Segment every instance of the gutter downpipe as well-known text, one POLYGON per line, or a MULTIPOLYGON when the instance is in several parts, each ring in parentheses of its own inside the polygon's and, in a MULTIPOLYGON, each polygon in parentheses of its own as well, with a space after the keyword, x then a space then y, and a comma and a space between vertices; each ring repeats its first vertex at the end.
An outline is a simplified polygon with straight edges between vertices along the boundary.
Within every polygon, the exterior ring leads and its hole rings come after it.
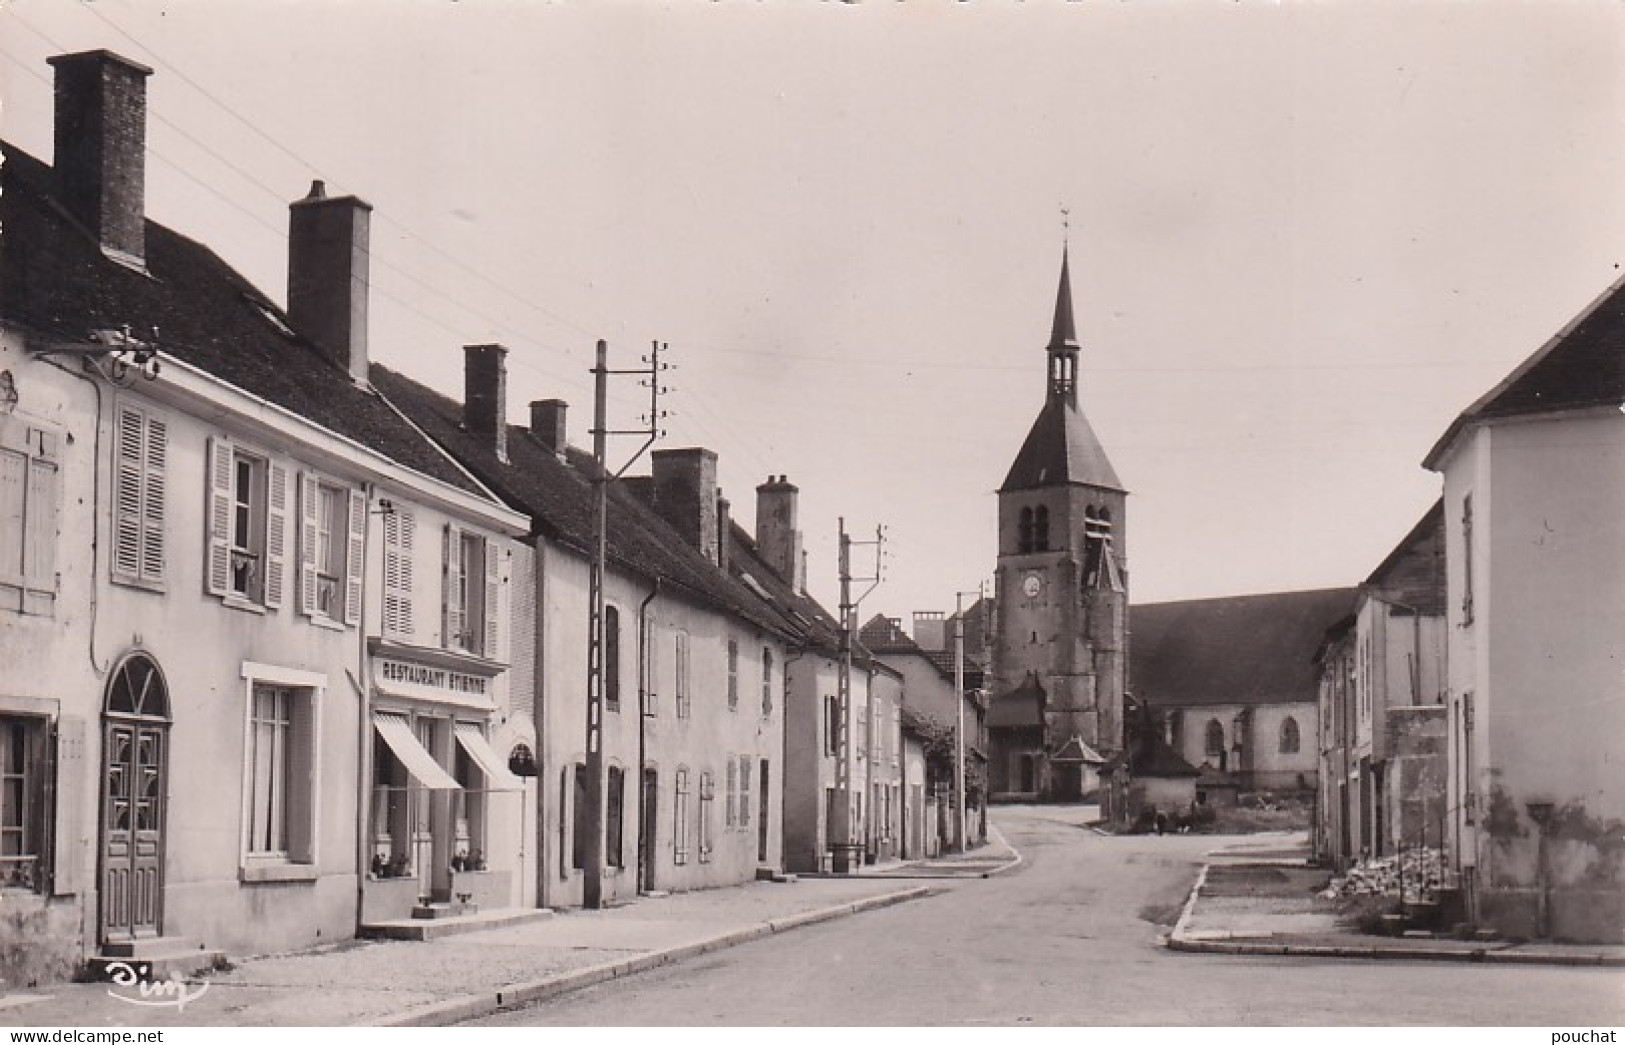
POLYGON ((369 481, 364 488, 364 499, 368 515, 363 531, 362 563, 363 569, 363 586, 359 619, 357 626, 357 674, 352 680, 356 690, 359 710, 357 764, 356 912, 355 923, 358 930, 362 923, 366 883, 371 864, 367 855, 370 821, 369 784, 371 773, 369 754, 372 731, 370 715, 370 682, 368 674, 368 626, 366 609, 369 601, 368 567, 372 538, 376 484, 369 481))
POLYGON ((639 605, 639 709, 638 754, 639 775, 637 779, 639 818, 638 822, 637 873, 636 892, 641 895, 648 880, 646 849, 649 813, 645 786, 648 708, 648 699, 650 687, 649 628, 648 608, 661 590, 661 580, 656 576, 652 588, 639 605))

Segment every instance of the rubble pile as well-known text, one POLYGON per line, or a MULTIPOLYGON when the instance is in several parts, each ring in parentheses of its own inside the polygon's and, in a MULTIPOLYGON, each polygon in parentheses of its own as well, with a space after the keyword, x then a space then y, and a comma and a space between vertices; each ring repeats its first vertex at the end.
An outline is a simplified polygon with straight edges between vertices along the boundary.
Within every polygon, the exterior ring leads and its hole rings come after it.
POLYGON ((1351 867, 1345 875, 1333 878, 1328 887, 1319 894, 1323 899, 1340 900, 1360 896, 1382 896, 1400 898, 1401 882, 1404 888, 1403 901, 1422 902, 1435 899, 1444 884, 1444 864, 1441 850, 1434 848, 1408 849, 1401 854, 1365 860, 1351 867))

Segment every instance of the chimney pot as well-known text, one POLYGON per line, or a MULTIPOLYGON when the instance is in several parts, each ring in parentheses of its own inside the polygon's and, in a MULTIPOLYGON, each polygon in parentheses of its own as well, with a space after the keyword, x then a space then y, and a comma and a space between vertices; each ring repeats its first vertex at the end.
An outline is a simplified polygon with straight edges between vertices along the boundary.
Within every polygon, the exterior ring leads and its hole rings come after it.
POLYGON ((104 253, 121 262, 144 268, 144 172, 146 117, 146 80, 153 70, 104 49, 50 57, 49 62, 55 69, 54 165, 63 204, 95 237, 104 253))
POLYGON ((499 461, 507 464, 506 384, 505 347, 498 344, 464 346, 465 375, 464 428, 470 433, 482 438, 487 448, 492 449, 499 461))

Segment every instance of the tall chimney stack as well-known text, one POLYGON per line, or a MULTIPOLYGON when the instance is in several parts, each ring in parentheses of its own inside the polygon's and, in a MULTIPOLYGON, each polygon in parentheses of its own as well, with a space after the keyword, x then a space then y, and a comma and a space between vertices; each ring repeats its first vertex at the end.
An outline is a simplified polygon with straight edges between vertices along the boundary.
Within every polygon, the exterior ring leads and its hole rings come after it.
POLYGON ((703 447, 655 450, 651 456, 655 506, 659 514, 711 562, 718 562, 718 541, 717 454, 703 447))
POLYGON ((795 592, 805 591, 805 560, 802 550, 802 535, 797 526, 798 487, 788 482, 786 476, 768 476, 768 481, 757 487, 756 543, 763 558, 795 592))
POLYGON ((464 346, 465 370, 464 429, 482 439, 487 447, 493 450, 499 461, 507 464, 506 383, 505 357, 508 351, 504 346, 496 344, 464 346))
POLYGON ((368 316, 370 205, 354 196, 327 198, 324 182, 315 180, 307 197, 290 204, 288 283, 288 317, 292 327, 347 372, 358 385, 368 383, 368 316))
POLYGON ((145 269, 144 212, 144 166, 146 115, 145 81, 153 70, 108 51, 98 50, 51 57, 48 61, 55 69, 54 165, 62 201, 72 215, 91 231, 105 254, 126 264, 145 269))
POLYGON ((567 433, 566 420, 568 404, 563 399, 533 400, 529 405, 531 434, 542 444, 555 452, 563 461, 567 448, 567 433))

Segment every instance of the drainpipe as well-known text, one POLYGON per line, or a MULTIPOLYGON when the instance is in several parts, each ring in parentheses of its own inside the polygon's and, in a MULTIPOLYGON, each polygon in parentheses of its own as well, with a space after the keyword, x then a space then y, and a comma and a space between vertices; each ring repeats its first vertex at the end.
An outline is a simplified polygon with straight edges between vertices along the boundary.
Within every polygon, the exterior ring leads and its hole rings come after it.
POLYGON ((551 836, 547 829, 547 809, 548 782, 553 778, 548 770, 559 768, 548 756, 546 744, 551 741, 552 731, 546 727, 547 674, 544 669, 547 660, 546 603, 547 552, 545 539, 537 534, 533 562, 533 578, 535 589, 533 631, 533 687, 532 718, 536 741, 534 756, 538 766, 536 780, 537 804, 535 821, 536 839, 536 907, 548 908, 553 886, 550 872, 549 843, 551 836))
POLYGON ((639 627, 639 695, 638 761, 639 771, 637 782, 639 811, 638 830, 636 891, 642 895, 647 880, 646 847, 649 814, 645 782, 646 764, 646 734, 648 717, 649 669, 649 631, 648 608, 661 589, 660 579, 656 577, 652 588, 640 604, 638 613, 639 627))
MULTIPOLYGON (((370 718, 370 685, 368 669, 368 626, 366 610, 370 593, 368 561, 371 546, 376 484, 369 482, 363 488, 367 517, 362 540, 362 591, 360 614, 357 626, 357 673, 352 679, 358 702, 357 794, 356 891, 357 902, 355 922, 358 928, 363 918, 365 887, 371 864, 369 855, 370 799, 370 757, 372 730, 370 718)), ((379 511, 393 511, 393 506, 386 499, 378 499, 379 511)))

